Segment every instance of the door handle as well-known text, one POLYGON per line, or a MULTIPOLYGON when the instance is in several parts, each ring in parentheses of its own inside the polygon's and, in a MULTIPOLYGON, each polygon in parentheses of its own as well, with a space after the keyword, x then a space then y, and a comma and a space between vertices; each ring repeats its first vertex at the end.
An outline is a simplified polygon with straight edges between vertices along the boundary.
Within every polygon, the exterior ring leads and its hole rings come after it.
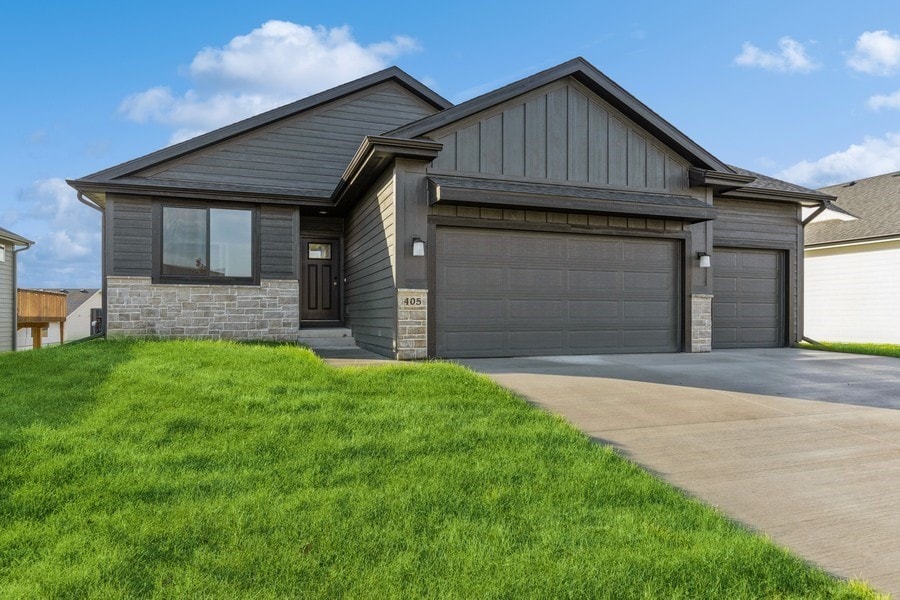
POLYGON ((333 279, 333 286, 336 287, 338 286, 338 279, 339 278, 335 277, 333 279))

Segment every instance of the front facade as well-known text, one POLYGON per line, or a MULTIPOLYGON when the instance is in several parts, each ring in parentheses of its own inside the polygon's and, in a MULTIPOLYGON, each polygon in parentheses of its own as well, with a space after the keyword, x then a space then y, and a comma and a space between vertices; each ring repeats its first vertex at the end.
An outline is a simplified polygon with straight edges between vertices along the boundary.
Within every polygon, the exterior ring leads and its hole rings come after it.
POLYGON ((23 249, 30 247, 34 243, 6 229, 0 227, 0 352, 16 350, 17 320, 16 292, 17 284, 17 253, 23 249))
POLYGON ((802 206, 821 206, 829 196, 723 164, 587 63, 579 58, 454 107, 395 67, 71 183, 86 201, 103 211, 106 334, 296 340, 300 329, 346 326, 359 346, 397 358, 699 351, 720 348, 786 346, 801 338, 802 206))
POLYGON ((900 171, 827 187, 820 191, 836 197, 835 205, 855 215, 855 220, 833 219, 815 221, 808 226, 805 251, 806 269, 806 334, 815 340, 830 341, 900 344, 900 321, 896 313, 897 299, 900 295, 900 171))

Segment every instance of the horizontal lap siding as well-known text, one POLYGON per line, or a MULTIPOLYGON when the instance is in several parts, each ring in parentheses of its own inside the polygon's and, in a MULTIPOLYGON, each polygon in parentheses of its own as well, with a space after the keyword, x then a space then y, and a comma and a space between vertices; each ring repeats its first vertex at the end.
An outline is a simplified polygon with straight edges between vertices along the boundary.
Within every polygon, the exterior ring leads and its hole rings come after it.
POLYGON ((432 114, 436 110, 395 83, 387 82, 350 97, 276 124, 264 130, 251 133, 237 139, 224 142, 213 149, 192 156, 164 170, 148 170, 145 175, 169 180, 254 185, 292 190, 298 189, 327 194, 337 185, 344 170, 366 135, 377 135, 432 114))
POLYGON ((0 244, 5 245, 5 261, 0 263, 0 352, 13 350, 13 337, 15 333, 15 316, 13 312, 15 293, 13 282, 13 273, 15 256, 13 252, 13 245, 0 239, 0 244))
POLYGON ((145 198, 128 198, 116 197, 108 199, 107 210, 112 210, 112 226, 109 232, 112 254, 112 258, 108 274, 118 276, 151 276, 152 264, 152 202, 145 198))
POLYGON ((548 86, 537 92, 508 102, 477 117, 465 120, 445 130, 433 134, 445 147, 432 165, 438 170, 594 184, 687 194, 688 182, 686 165, 682 159, 669 152, 647 132, 573 80, 548 86))
POLYGON ((395 233, 394 179, 391 174, 381 180, 350 212, 346 220, 344 273, 346 280, 344 291, 345 297, 346 323, 352 330, 355 341, 360 345, 389 356, 394 352, 396 316, 396 288, 394 275, 395 233))
POLYGON ((260 268, 260 275, 262 279, 293 279, 297 278, 295 263, 298 230, 294 219, 297 209, 271 206, 262 206, 260 210, 260 247, 261 251, 260 268))
POLYGON ((900 240, 854 246, 807 249, 805 260, 805 333, 815 340, 900 344, 900 321, 897 317, 897 300, 900 296, 900 240))

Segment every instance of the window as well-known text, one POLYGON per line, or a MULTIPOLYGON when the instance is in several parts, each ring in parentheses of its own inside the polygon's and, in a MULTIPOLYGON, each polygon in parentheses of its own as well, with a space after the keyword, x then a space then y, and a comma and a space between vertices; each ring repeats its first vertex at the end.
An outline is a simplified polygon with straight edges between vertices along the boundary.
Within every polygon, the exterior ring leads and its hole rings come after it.
POLYGON ((5 262, 6 258, 6 249, 5 245, 0 244, 0 262, 5 262))
POLYGON ((331 260, 331 243, 308 243, 308 259, 318 259, 331 260))
POLYGON ((160 222, 161 236, 161 247, 158 280, 166 282, 190 282, 201 281, 227 283, 253 283, 256 274, 254 266, 255 242, 253 233, 254 211, 250 209, 212 208, 173 206, 162 206, 160 222))

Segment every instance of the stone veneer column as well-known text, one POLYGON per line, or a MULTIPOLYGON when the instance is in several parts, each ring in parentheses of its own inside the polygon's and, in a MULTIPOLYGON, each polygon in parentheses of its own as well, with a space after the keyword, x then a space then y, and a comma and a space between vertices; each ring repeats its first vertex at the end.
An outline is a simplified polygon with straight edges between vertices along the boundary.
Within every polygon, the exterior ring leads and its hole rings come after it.
POLYGON ((397 289, 398 309, 396 351, 398 360, 411 360, 427 358, 428 341, 427 336, 427 303, 428 291, 424 289, 397 289))
POLYGON ((711 308, 713 295, 709 294, 692 294, 691 299, 691 337, 690 352, 711 352, 712 324, 711 308))
POLYGON ((107 278, 107 304, 106 329, 108 337, 143 336, 166 338, 187 338, 297 341, 299 326, 299 282, 295 280, 262 280, 259 285, 195 285, 153 284, 149 277, 111 277, 107 278))

